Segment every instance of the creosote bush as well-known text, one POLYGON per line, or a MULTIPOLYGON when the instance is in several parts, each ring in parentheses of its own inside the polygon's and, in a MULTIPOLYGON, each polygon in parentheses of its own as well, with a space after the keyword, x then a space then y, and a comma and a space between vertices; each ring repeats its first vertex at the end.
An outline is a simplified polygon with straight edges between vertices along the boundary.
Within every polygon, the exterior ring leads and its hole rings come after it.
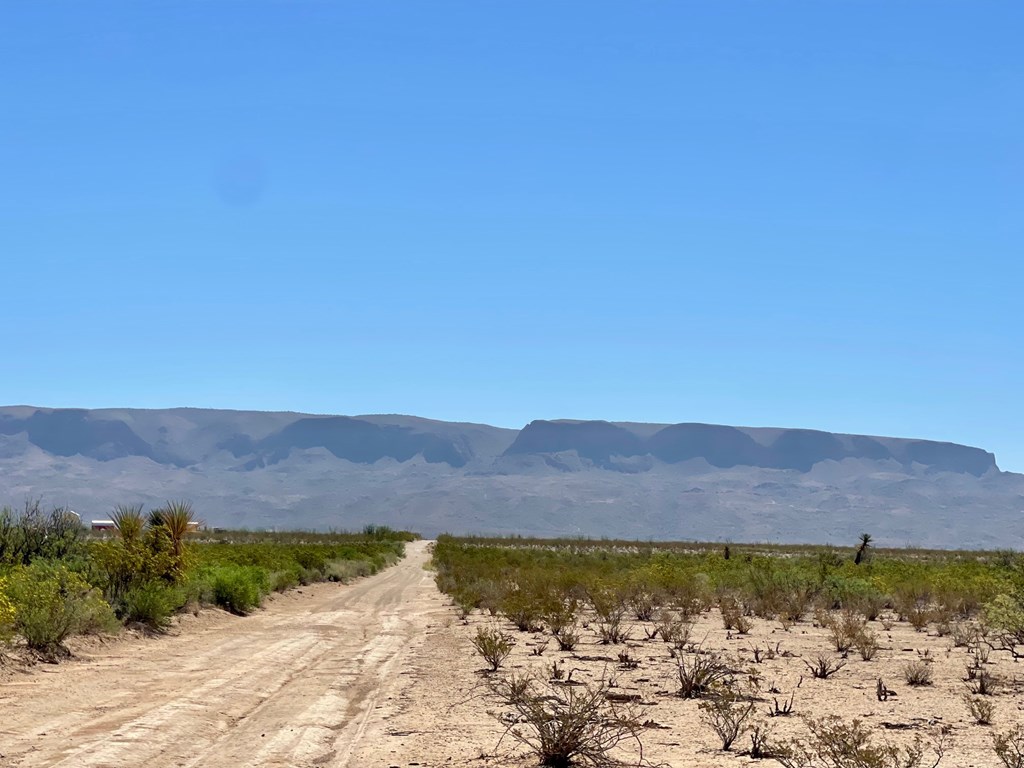
POLYGON ((489 665, 491 671, 497 671, 501 665, 511 653, 515 642, 512 637, 495 627, 479 627, 471 641, 475 649, 489 665))
POLYGON ((498 715, 499 720, 507 725, 505 733, 531 750, 543 767, 566 768, 573 765, 612 766, 617 764, 610 756, 611 751, 624 742, 632 741, 642 753, 640 734, 643 726, 636 710, 608 700, 609 686, 606 680, 580 685, 564 686, 534 678, 518 679, 503 677, 492 682, 492 689, 503 704, 512 710, 512 716, 498 715))
POLYGON ((993 739, 993 748, 999 760, 1005 768, 1024 768, 1024 726, 1017 726, 1007 732, 994 734, 993 739))
POLYGON ((12 571, 6 579, 6 593, 13 607, 13 629, 24 638, 28 647, 52 657, 66 653, 63 643, 68 637, 89 625, 104 625, 110 610, 82 577, 61 564, 36 561, 27 566, 20 566, 12 571))
POLYGON ((130 623, 140 623, 154 630, 161 630, 167 627, 171 617, 185 602, 183 590, 159 581, 150 581, 130 588, 122 595, 121 606, 123 620, 130 623))
POLYGON ((931 666, 922 660, 907 662, 903 667, 902 672, 905 680, 907 684, 914 687, 927 686, 932 685, 933 681, 933 675, 931 666))
POLYGON ((977 697, 966 695, 964 701, 968 709, 970 715, 976 724, 981 725, 990 725, 994 714, 994 704, 989 700, 977 697))
POLYGON ((718 736, 723 751, 729 751, 736 740, 748 730, 749 726, 748 722, 755 706, 755 700, 742 697, 731 689, 723 688, 716 696, 699 702, 698 706, 702 719, 718 736))
POLYGON ((704 653, 699 648, 697 653, 687 654, 680 653, 677 657, 677 672, 679 683, 678 695, 684 699, 699 698, 714 694, 717 689, 730 687, 732 672, 719 655, 710 652, 704 653))
POLYGON ((939 765, 945 749, 940 738, 928 749, 919 735, 911 743, 901 747, 890 743, 875 744, 868 729, 859 719, 847 724, 836 716, 806 720, 809 735, 806 739, 795 738, 772 745, 772 758, 787 768, 934 768, 939 765))

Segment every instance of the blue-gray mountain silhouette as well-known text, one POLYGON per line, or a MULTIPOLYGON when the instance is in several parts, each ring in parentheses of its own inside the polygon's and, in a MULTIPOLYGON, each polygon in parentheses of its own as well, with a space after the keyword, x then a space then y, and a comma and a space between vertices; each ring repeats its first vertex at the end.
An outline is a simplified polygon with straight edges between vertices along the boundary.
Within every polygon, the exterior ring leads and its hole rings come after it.
POLYGON ((243 527, 355 528, 369 522, 409 527, 430 535, 441 531, 520 534, 795 541, 851 541, 866 530, 880 543, 988 547, 1024 547, 1024 476, 1000 471, 992 454, 980 448, 945 442, 785 428, 757 428, 696 423, 648 424, 603 421, 539 420, 517 430, 396 415, 346 416, 194 409, 58 409, 0 406, 0 503, 21 504, 26 497, 42 497, 46 503, 70 504, 85 516, 106 517, 114 504, 142 502, 153 506, 171 498, 190 498, 209 524, 243 527))
POLYGON ((600 421, 533 421, 520 432, 505 454, 550 454, 571 451, 601 467, 614 467, 613 457, 633 457, 647 454, 670 464, 700 458, 712 466, 723 468, 747 466, 808 472, 818 462, 848 459, 893 460, 905 466, 916 464, 932 469, 980 476, 997 468, 994 455, 980 449, 949 443, 840 434, 804 429, 763 429, 692 423, 669 425, 644 438, 627 426, 600 421))

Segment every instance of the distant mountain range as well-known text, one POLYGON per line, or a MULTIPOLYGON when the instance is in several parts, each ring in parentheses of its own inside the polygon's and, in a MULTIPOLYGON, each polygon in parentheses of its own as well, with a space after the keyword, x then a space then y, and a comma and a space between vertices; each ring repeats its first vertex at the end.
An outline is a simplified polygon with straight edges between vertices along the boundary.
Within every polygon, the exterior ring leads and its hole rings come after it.
POLYGON ((975 447, 924 440, 831 433, 806 429, 752 428, 705 424, 645 424, 596 421, 533 421, 521 430, 393 415, 343 416, 191 409, 56 409, 0 406, 0 503, 20 504, 25 498, 42 497, 45 503, 71 505, 86 518, 107 516, 113 504, 140 501, 152 506, 170 498, 189 498, 209 524, 256 528, 279 527, 352 528, 375 522, 411 528, 432 536, 440 531, 749 541, 850 542, 864 530, 882 544, 998 548, 1024 546, 1024 475, 1000 472, 993 454, 975 447))

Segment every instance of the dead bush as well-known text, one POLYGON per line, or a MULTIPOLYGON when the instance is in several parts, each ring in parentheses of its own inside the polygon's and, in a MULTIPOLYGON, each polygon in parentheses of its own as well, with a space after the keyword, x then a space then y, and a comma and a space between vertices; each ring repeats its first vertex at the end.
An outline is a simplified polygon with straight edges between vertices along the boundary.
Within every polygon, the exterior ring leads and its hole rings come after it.
POLYGON ((818 654, 813 661, 804 661, 805 665, 815 678, 822 679, 828 679, 846 665, 846 661, 841 659, 834 659, 827 654, 818 654))

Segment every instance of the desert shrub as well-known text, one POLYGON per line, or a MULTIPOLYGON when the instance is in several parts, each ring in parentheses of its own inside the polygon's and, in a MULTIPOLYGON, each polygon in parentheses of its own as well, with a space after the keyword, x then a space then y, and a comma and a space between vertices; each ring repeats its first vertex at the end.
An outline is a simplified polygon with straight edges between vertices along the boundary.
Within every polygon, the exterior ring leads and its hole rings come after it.
POLYGON ((985 627, 993 638, 1003 647, 1011 649, 1018 645, 1024 644, 1024 605, 1018 600, 1006 593, 998 596, 984 606, 983 616, 985 627))
POLYGON ((967 695, 964 700, 970 715, 976 724, 981 725, 990 725, 994 712, 994 705, 990 700, 974 697, 967 695))
POLYGON ((251 566, 226 565, 210 569, 209 580, 213 603, 235 614, 244 615, 259 607, 263 598, 269 591, 269 578, 267 572, 262 568, 251 566))
POLYGON ((506 658, 511 654, 514 644, 514 638, 494 627, 479 627, 475 636, 471 641, 476 650, 490 666, 491 671, 497 671, 506 658))
POLYGON ((498 581, 491 579, 479 579, 475 586, 478 597, 478 607, 492 616, 497 615, 503 594, 503 589, 498 581))
POLYGON ((566 627, 574 626, 579 609, 578 601, 569 595, 551 600, 551 605, 541 618, 553 635, 559 635, 566 627))
POLYGON ((748 728, 747 722, 754 709, 755 704, 753 700, 744 699, 730 690, 723 690, 718 696, 699 702, 698 706, 702 719, 716 734, 721 742, 723 751, 729 751, 734 743, 748 728))
POLYGON ((1005 768, 1024 768, 1024 726, 1017 726, 1005 733, 993 735, 993 747, 997 757, 1005 768))
POLYGON ((922 739, 918 736, 909 744, 902 747, 886 743, 877 746, 872 741, 869 729, 858 720, 847 723, 835 716, 807 720, 809 735, 808 740, 792 739, 772 746, 772 758, 787 768, 921 768, 928 766, 935 768, 941 760, 943 753, 941 741, 933 746, 934 760, 930 757, 922 739))
POLYGON ((835 660, 827 654, 819 654, 811 661, 804 660, 805 665, 815 678, 822 679, 828 679, 846 665, 846 661, 841 659, 835 660))
POLYGON ((635 617, 638 621, 651 621, 656 609, 656 604, 654 598, 650 593, 644 592, 638 592, 630 597, 630 607, 635 617))
POLYGON ((629 629, 623 626, 623 617, 624 611, 616 611, 608 615, 599 618, 597 624, 597 631, 601 644, 618 644, 628 641, 630 633, 629 629))
POLYGON ((767 759, 772 757, 772 728, 764 721, 757 721, 750 724, 747 730, 750 736, 751 746, 748 752, 749 757, 754 760, 767 759))
POLYGON ((817 588, 810 574, 798 566, 781 564, 772 558, 762 557, 754 560, 748 568, 744 589, 754 614, 766 619, 777 617, 791 623, 800 620, 809 608, 817 592, 817 588))
POLYGON ((615 764, 610 757, 611 751, 630 739, 642 750, 639 736, 642 729, 640 718, 631 708, 621 706, 608 699, 609 687, 606 681, 576 686, 563 686, 530 678, 525 681, 496 680, 492 688, 504 705, 512 708, 516 714, 511 718, 501 717, 508 724, 505 732, 532 751, 544 767, 565 768, 574 765, 607 766, 615 764))
POLYGON ((355 579, 372 575, 376 570, 370 562, 363 560, 331 560, 326 563, 322 571, 326 581, 347 583, 355 579))
POLYGON ((75 633, 83 635, 110 635, 115 634, 122 628, 122 624, 114 609, 104 598, 101 592, 94 588, 84 595, 80 619, 75 633))
POLYGON ((663 611, 659 616, 657 627, 658 633, 663 641, 670 644, 677 650, 681 650, 690 640, 692 633, 692 623, 686 620, 681 616, 669 611, 663 611))
POLYGON ((820 622, 828 631, 834 647, 838 652, 845 653, 853 647, 865 629, 865 618, 846 608, 838 616, 831 614, 825 614, 821 616, 820 622))
POLYGON ((507 592, 501 603, 500 612, 522 632, 536 632, 542 629, 541 621, 544 607, 542 602, 532 590, 521 587, 507 592))
POLYGON ((27 501, 19 513, 8 507, 0 508, 0 566, 28 565, 36 560, 69 560, 84 554, 84 532, 80 520, 66 508, 58 507, 46 512, 42 509, 39 501, 27 501))
POLYGON ((701 652, 699 648, 697 653, 689 654, 679 654, 677 658, 677 673, 680 686, 677 694, 684 699, 699 698, 712 694, 717 688, 728 687, 732 676, 731 670, 721 657, 711 652, 701 652))
POLYGON ((98 611, 97 597, 82 577, 62 564, 35 561, 31 565, 15 568, 8 577, 7 594, 14 607, 13 630, 24 638, 28 647, 52 656, 62 651, 65 639, 90 623, 90 617, 98 611))
POLYGON ((902 669, 902 673, 907 684, 911 686, 916 687, 932 685, 933 681, 933 673, 930 665, 921 660, 905 663, 902 669))
POLYGON ((953 622, 950 626, 949 635, 954 647, 966 647, 974 643, 977 637, 977 630, 975 626, 966 622, 953 622))
POLYGON ((6 642, 13 633, 16 615, 16 607, 7 594, 7 578, 0 576, 0 642, 6 642))
POLYGON ((166 583, 158 581, 151 581, 131 587, 121 598, 119 612, 123 621, 140 623, 151 629, 158 630, 166 628, 170 621, 170 616, 181 607, 185 600, 184 591, 166 583))
POLYGON ((269 574, 268 579, 268 586, 271 592, 282 592, 296 587, 300 585, 300 573, 297 568, 291 569, 275 571, 269 574))
MULTIPOLYGON (((172 542, 166 530, 161 527, 137 529, 134 520, 126 517, 125 526, 126 536, 92 544, 90 551, 91 559, 96 568, 107 599, 114 605, 119 604, 126 593, 139 585, 158 580, 168 583, 176 583, 184 579, 184 574, 175 558, 172 542)), ((115 512, 115 524, 119 520, 115 512)))
POLYGON ((994 675, 983 668, 975 667, 968 670, 968 677, 967 682, 971 692, 980 695, 995 695, 998 686, 1000 681, 996 679, 994 675))
POLYGON ((739 624, 743 618, 745 609, 737 597, 734 595, 725 594, 719 598, 718 606, 724 629, 729 630, 738 629, 737 624, 739 624))
POLYGON ((854 646, 864 661, 871 661, 879 649, 879 642, 876 634, 864 627, 857 635, 854 641, 854 646))
POLYGON ((580 634, 578 628, 573 624, 568 626, 564 626, 554 635, 560 651, 573 651, 580 640, 580 634))

